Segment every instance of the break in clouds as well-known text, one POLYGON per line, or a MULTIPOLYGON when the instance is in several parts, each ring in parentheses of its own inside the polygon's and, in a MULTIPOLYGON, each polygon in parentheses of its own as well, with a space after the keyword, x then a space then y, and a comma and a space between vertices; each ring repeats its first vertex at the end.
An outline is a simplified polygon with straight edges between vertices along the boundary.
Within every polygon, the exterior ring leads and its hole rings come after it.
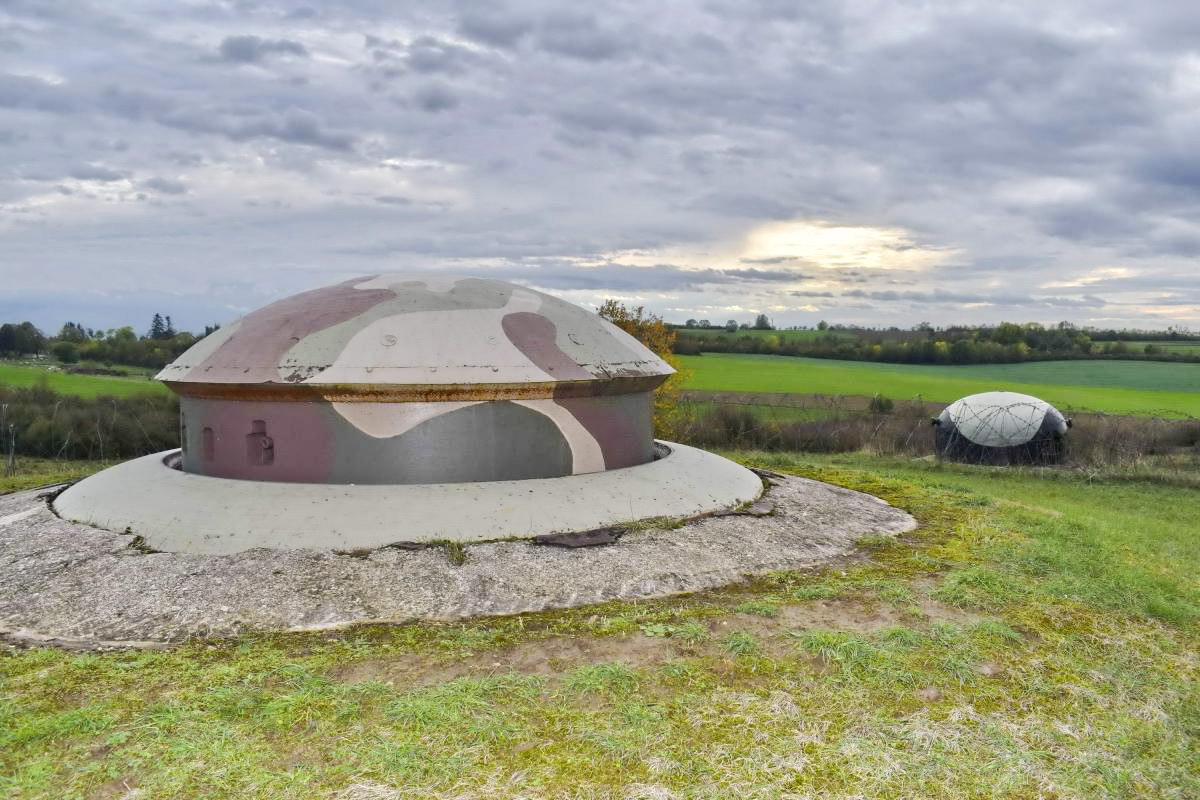
POLYGON ((899 325, 1010 320, 1134 326, 1200 325, 1200 9, 1178 2, 937 3, 725 1, 687 3, 381 3, 258 4, 249 2, 107 3, 0 0, 0 318, 29 318, 52 330, 68 318, 96 328, 142 322, 158 309, 188 328, 223 322, 284 294, 351 276, 380 271, 443 271, 509 278, 590 305, 612 296, 647 306, 672 320, 740 318, 764 311, 784 325, 833 321, 899 325))

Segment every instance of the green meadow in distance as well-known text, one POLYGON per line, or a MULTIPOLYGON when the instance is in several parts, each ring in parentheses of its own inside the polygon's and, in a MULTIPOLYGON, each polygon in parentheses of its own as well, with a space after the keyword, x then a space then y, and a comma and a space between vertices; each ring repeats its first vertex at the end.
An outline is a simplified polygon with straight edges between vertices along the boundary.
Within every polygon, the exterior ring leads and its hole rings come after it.
POLYGON ((125 377, 98 375, 77 375, 37 366, 0 362, 0 386, 23 388, 34 387, 44 376, 49 388, 60 393, 89 397, 109 395, 114 396, 129 396, 148 392, 163 393, 169 391, 162 383, 140 375, 125 377))
POLYGON ((1165 353, 1172 354, 1200 355, 1200 342, 1190 341, 1131 341, 1126 343, 1133 352, 1139 352, 1149 345, 1155 346, 1165 353))
POLYGON ((1088 360, 964 366, 906 365, 776 356, 728 354, 709 354, 680 357, 687 374, 684 389, 706 391, 872 396, 878 392, 900 402, 920 396, 928 402, 949 402, 972 393, 1005 389, 1037 396, 1065 410, 1073 409, 1122 414, 1200 417, 1200 365, 1139 361, 1088 360))
MULTIPOLYGON (((878 392, 900 402, 919 396, 930 402, 949 402, 971 393, 1005 388, 1038 396, 1062 408, 1124 414, 1200 417, 1200 365, 1157 362, 1092 360, 961 366, 907 365, 776 356, 710 354, 680 357, 687 374, 684 389, 704 391, 871 396, 878 392)), ((51 390, 87 397, 106 395, 122 396, 168 391, 161 383, 137 374, 126 377, 71 374, 38 366, 0 362, 0 386, 32 387, 44 376, 51 390)))

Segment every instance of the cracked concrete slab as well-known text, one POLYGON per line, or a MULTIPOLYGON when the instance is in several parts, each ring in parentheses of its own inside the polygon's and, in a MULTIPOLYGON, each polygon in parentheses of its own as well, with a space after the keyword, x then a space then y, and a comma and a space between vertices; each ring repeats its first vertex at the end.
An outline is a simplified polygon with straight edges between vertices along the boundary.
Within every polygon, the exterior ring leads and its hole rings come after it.
POLYGON ((573 607, 616 599, 633 600, 715 588, 752 575, 819 565, 851 553, 857 540, 868 534, 895 535, 917 527, 914 518, 872 496, 797 477, 774 476, 763 502, 770 504, 770 513, 709 516, 675 528, 630 531, 610 545, 576 549, 541 546, 526 540, 468 544, 465 562, 456 566, 442 548, 411 550, 392 548, 350 553, 311 549, 285 550, 259 548, 231 554, 146 553, 133 536, 64 521, 49 510, 42 490, 0 496, 0 634, 11 641, 86 647, 153 646, 194 637, 235 635, 251 631, 315 630, 364 623, 448 620, 573 607))

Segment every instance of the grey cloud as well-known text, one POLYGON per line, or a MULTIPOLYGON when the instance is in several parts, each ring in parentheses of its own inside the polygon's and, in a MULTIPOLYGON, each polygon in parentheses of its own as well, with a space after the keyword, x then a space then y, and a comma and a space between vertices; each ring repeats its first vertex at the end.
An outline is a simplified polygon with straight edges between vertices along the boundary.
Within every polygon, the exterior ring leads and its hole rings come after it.
POLYGON ((291 143, 309 145, 334 150, 349 150, 356 141, 352 134, 329 129, 313 112, 301 109, 289 109, 281 113, 261 114, 246 118, 197 109, 176 109, 157 117, 156 122, 181 130, 222 135, 234 141, 243 141, 259 138, 268 138, 291 143))
POLYGON ((727 268, 719 271, 725 276, 729 278, 751 281, 780 282, 794 282, 813 279, 814 275, 787 270, 770 270, 727 268))
POLYGON ((1157 251, 1167 253, 1171 255, 1194 259, 1200 256, 1200 233, 1194 232, 1156 233, 1152 238, 1157 251))
POLYGON ((268 118, 228 128, 229 135, 233 138, 247 138, 263 136, 294 143, 307 144, 337 150, 345 150, 350 148, 356 139, 350 134, 328 130, 313 112, 297 109, 276 117, 268 118))
POLYGON ((650 115, 640 111, 617 107, 605 107, 598 104, 562 110, 557 117, 568 128, 580 133, 593 134, 614 134, 627 137, 636 138, 658 133, 661 129, 657 121, 650 115))
POLYGON ((465 37, 485 45, 500 48, 512 48, 531 30, 532 25, 529 19, 522 15, 513 13, 491 3, 485 4, 473 4, 462 16, 458 24, 458 32, 465 37))
POLYGON ((236 141, 262 137, 338 150, 350 149, 356 138, 348 133, 329 129, 316 114, 305 109, 289 108, 278 111, 251 109, 223 110, 176 102, 167 96, 118 86, 106 86, 98 95, 96 106, 105 112, 135 120, 150 119, 160 124, 182 130, 223 135, 236 141))
POLYGON ((414 98, 421 109, 425 111, 434 113, 455 108, 459 103, 458 97, 448 88, 438 85, 430 85, 421 88, 415 94, 414 98))
POLYGON ((109 168, 101 165, 85 164, 73 168, 68 173, 70 177, 80 180, 106 182, 113 182, 121 180, 127 177, 127 173, 109 168))
POLYGON ((614 263, 584 267, 573 264, 553 264, 532 268, 514 264, 504 269, 505 275, 547 288, 566 290, 587 290, 613 292, 672 291, 701 291, 708 287, 736 285, 741 282, 768 284, 793 282, 803 280, 804 276, 786 271, 735 270, 723 269, 688 269, 668 264, 643 267, 614 263))
POLYGON ((17 75, 0 73, 0 107, 57 112, 67 111, 75 106, 74 99, 59 87, 39 78, 17 75))
POLYGON ((1157 152, 1141 160, 1134 168, 1134 174, 1142 179, 1185 189, 1192 192, 1200 190, 1200 165, 1193 148, 1157 152))
POLYGON ((481 61, 481 57, 470 49, 434 36, 426 35, 418 36, 407 43, 399 40, 387 40, 368 34, 364 38, 364 45, 374 61, 383 64, 382 73, 385 77, 396 78, 407 72, 427 75, 440 74, 451 76, 460 75, 481 61))
POLYGON ((1089 203, 1058 204, 1036 209, 1036 223, 1040 229, 1055 237, 1078 241, 1099 242, 1103 241, 1117 242, 1140 233, 1141 227, 1136 218, 1117 208, 1106 207, 1102 202, 1097 201, 1089 203))
POLYGON ((197 166, 203 163, 205 159, 202 153, 171 150, 164 154, 164 158, 170 163, 183 166, 197 166))
POLYGON ((542 22, 537 37, 539 45, 547 51, 561 55, 588 61, 601 61, 615 58, 631 50, 634 45, 628 34, 624 34, 602 27, 593 16, 574 12, 556 12, 547 16, 542 22))
POLYGON ((163 95, 115 85, 107 85, 99 92, 94 101, 95 107, 105 112, 135 120, 159 117, 172 113, 176 106, 172 100, 163 95))
POLYGON ((181 181, 163 177, 153 177, 141 182, 141 186, 147 189, 166 194, 176 195, 188 193, 187 185, 181 181))
POLYGON ((744 191, 712 192, 703 194, 689 203, 692 208, 714 212, 725 215, 763 220, 787 220, 796 214, 794 206, 771 197, 767 197, 744 191))
POLYGON ((436 73, 459 74, 466 70, 466 65, 473 60, 471 52, 467 49, 430 36, 422 36, 417 38, 408 46, 406 62, 409 67, 419 73, 436 73))
POLYGON ((299 42, 285 39, 269 40, 253 35, 228 36, 220 43, 218 51, 222 60, 239 63, 259 63, 271 56, 280 55, 307 58, 309 54, 307 49, 299 42))
POLYGON ((939 290, 929 291, 885 291, 849 290, 835 296, 886 302, 909 302, 921 305, 935 305, 988 304, 998 306, 1018 307, 1039 306, 1075 308, 1091 308, 1103 306, 1106 302, 1092 294, 1079 297, 1037 296, 1026 294, 995 292, 964 293, 939 290))

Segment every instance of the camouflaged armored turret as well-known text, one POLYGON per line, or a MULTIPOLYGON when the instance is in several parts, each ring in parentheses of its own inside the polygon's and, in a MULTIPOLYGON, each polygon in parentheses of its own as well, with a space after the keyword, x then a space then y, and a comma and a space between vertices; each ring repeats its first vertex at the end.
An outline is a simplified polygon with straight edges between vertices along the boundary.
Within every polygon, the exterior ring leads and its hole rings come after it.
POLYGON ((634 466, 654 459, 651 394, 674 370, 630 335, 592 313, 544 293, 492 279, 372 276, 302 293, 261 308, 201 340, 157 375, 181 397, 182 467, 187 472, 231 478, 322 483, 433 483, 554 477, 634 466))

